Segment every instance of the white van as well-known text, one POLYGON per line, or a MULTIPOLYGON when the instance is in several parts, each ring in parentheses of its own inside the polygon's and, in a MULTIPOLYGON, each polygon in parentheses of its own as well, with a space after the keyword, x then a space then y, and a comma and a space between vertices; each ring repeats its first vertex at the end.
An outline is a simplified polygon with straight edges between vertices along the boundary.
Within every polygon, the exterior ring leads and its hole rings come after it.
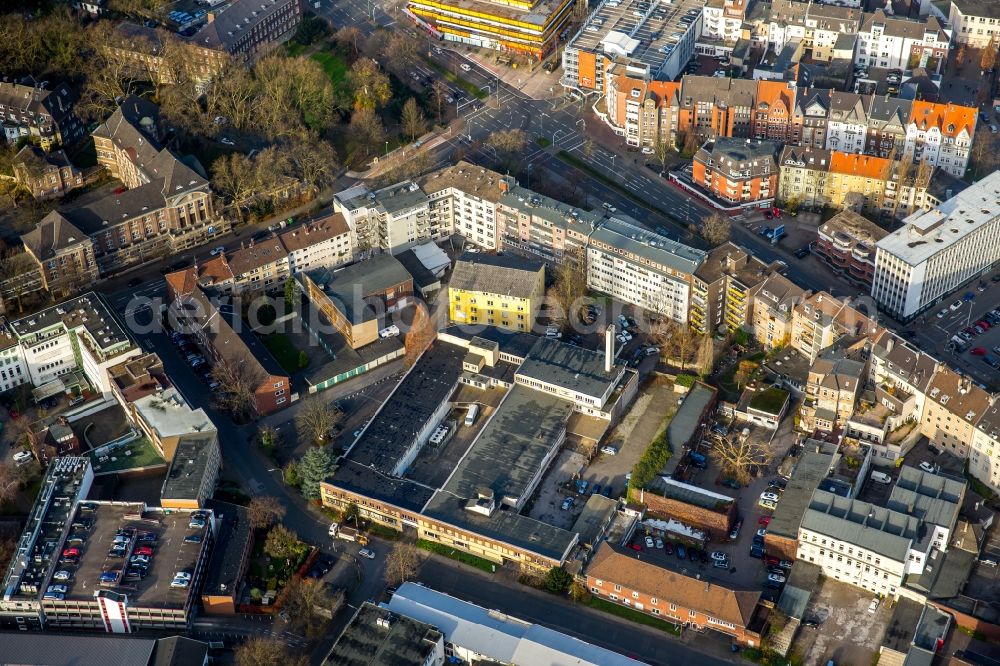
POLYGON ((879 483, 888 484, 892 482, 891 476, 882 472, 876 471, 871 472, 871 479, 879 483))
POLYGON ((465 422, 465 426, 471 426, 473 425, 478 414, 479 406, 478 404, 474 404, 469 407, 466 415, 465 422))

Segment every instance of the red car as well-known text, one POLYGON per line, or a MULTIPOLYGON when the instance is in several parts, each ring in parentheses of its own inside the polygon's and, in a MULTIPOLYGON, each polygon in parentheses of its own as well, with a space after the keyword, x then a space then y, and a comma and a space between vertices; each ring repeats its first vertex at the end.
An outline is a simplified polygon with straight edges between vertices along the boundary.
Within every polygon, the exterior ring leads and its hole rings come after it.
POLYGON ((632 549, 638 551, 642 551, 643 549, 641 545, 637 543, 630 543, 629 546, 632 549))
POLYGON ((80 554, 79 548, 72 547, 64 550, 63 553, 63 557, 78 557, 80 554))
POLYGON ((769 556, 765 558, 765 564, 768 566, 778 566, 780 562, 780 558, 769 556))
POLYGON ((984 330, 984 331, 989 329, 990 328, 990 324, 984 320, 982 320, 975 322, 975 325, 978 326, 984 330))
POLYGON ((770 521, 771 521, 771 517, 769 516, 761 516, 758 520, 758 524, 767 527, 770 521))
POLYGON ((987 353, 986 352, 985 348, 981 347, 977 347, 970 350, 970 354, 977 356, 983 356, 987 353))
POLYGON ((772 209, 772 213, 775 219, 776 218, 780 218, 781 216, 781 212, 779 208, 777 207, 773 207, 772 209))
POLYGON ((134 549, 134 554, 138 555, 153 556, 153 549, 148 546, 140 546, 134 549))

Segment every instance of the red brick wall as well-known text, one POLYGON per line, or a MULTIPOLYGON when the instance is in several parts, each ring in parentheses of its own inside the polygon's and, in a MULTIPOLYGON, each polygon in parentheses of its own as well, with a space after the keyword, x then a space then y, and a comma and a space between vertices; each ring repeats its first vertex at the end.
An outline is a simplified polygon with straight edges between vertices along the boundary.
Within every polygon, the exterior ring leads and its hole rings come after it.
POLYGON ((796 559, 798 540, 781 536, 769 534, 765 534, 764 541, 766 555, 777 557, 781 559, 792 561, 796 559))
POLYGON ((950 614, 957 625, 962 628, 981 634, 983 639, 996 642, 1000 640, 1000 626, 967 614, 939 603, 929 599, 927 602, 943 612, 950 614))
POLYGON ((287 376, 269 376, 258 388, 255 392, 255 398, 257 410, 260 415, 266 415, 289 406, 291 400, 290 396, 291 392, 290 381, 287 376), (277 384, 281 386, 276 388, 277 384))
POLYGON ((707 532, 710 538, 727 538, 732 525, 735 521, 736 511, 736 506, 735 502, 729 504, 729 508, 725 511, 714 511, 651 493, 645 492, 640 500, 646 505, 649 516, 662 519, 671 518, 679 520, 685 524, 707 532))

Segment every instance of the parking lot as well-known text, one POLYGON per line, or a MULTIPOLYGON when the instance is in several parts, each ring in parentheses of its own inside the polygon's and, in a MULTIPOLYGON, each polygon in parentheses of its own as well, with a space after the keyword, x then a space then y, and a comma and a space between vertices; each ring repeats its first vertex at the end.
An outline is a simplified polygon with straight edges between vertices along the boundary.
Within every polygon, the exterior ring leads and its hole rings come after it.
POLYGON ((589 483, 586 493, 580 493, 572 486, 565 485, 574 478, 586 464, 586 460, 582 454, 568 450, 563 450, 552 464, 548 472, 543 478, 535 495, 528 515, 537 520, 564 529, 570 529, 585 505, 593 486, 589 483), (573 498, 573 504, 565 509, 561 508, 567 498, 573 498))
POLYGON ((804 617, 818 621, 818 627, 800 629, 793 649, 804 656, 803 663, 807 666, 822 666, 831 661, 836 664, 853 665, 870 664, 877 651, 893 612, 889 603, 881 603, 875 613, 869 614, 868 609, 873 597, 856 587, 830 579, 821 578, 819 588, 814 591, 804 617))
POLYGON ((1000 325, 991 325, 982 334, 975 330, 975 325, 1000 304, 1000 282, 990 278, 982 278, 980 282, 975 282, 965 289, 957 292, 910 324, 907 334, 913 337, 920 346, 930 352, 947 358, 949 364, 968 374, 990 389, 1000 389, 1000 373, 986 361, 993 360, 1000 366, 1000 325), (956 335, 967 338, 959 348, 952 339, 956 335))

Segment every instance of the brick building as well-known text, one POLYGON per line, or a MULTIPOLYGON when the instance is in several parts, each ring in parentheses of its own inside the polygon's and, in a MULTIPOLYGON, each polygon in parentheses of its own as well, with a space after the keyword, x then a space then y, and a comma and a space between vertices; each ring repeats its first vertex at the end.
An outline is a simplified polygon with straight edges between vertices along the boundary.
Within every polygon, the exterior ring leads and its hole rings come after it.
POLYGON ((82 139, 85 133, 84 125, 72 110, 77 98, 66 84, 61 84, 53 90, 46 90, 43 84, 36 84, 30 77, 21 83, 0 82, 0 114, 5 139, 9 143, 16 143, 21 137, 29 137, 47 151, 59 146, 70 146, 82 139))
POLYGON ((634 556, 617 551, 606 542, 599 549, 586 573, 588 589, 598 597, 668 621, 698 629, 712 629, 730 637, 737 643, 751 647, 759 647, 768 625, 769 609, 760 604, 760 591, 738 591, 707 579, 701 579, 663 568, 634 556))
POLYGON ((726 203, 741 207, 768 205, 777 196, 778 170, 775 156, 779 146, 778 142, 745 140, 720 137, 706 143, 694 156, 692 178, 695 183, 715 197, 726 203))
POLYGON ((58 150, 46 153, 36 146, 26 145, 18 152, 13 161, 13 170, 16 181, 31 192, 36 201, 62 197, 71 190, 84 184, 83 174, 69 160, 64 151, 58 150))

